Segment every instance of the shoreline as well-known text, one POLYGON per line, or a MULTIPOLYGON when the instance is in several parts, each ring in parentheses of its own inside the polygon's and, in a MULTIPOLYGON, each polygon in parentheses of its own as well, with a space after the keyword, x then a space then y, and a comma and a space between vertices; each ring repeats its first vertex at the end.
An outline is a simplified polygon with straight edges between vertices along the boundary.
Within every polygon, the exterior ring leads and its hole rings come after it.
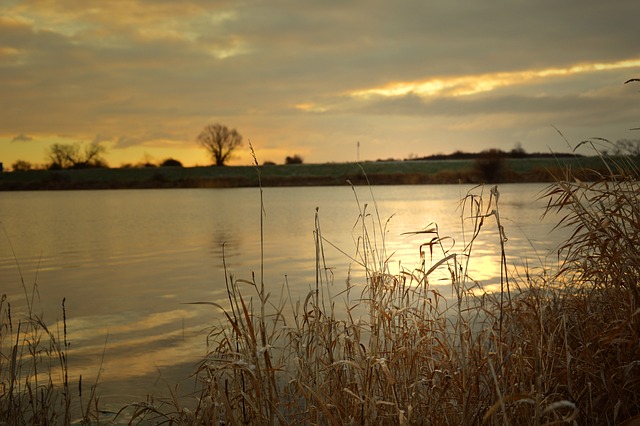
POLYGON ((217 188, 317 186, 364 185, 409 185, 466 183, 470 184, 493 183, 542 183, 553 182, 568 167, 587 181, 594 176, 594 172, 605 171, 602 159, 598 157, 583 157, 579 158, 542 158, 508 159, 498 165, 499 170, 480 170, 473 160, 396 161, 380 162, 281 165, 205 167, 170 167, 39 170, 5 172, 0 174, 0 191, 75 190, 123 189, 217 188))

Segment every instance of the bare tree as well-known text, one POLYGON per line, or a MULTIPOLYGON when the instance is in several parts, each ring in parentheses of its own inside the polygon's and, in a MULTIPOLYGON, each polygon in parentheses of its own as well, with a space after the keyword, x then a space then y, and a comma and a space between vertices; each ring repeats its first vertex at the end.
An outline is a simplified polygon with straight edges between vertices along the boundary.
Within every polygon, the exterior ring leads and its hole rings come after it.
POLYGON ((85 146, 84 151, 79 143, 74 144, 54 144, 50 147, 48 155, 50 162, 49 167, 53 169, 81 168, 98 167, 107 167, 106 163, 102 157, 106 150, 103 146, 98 143, 92 143, 85 146))
POLYGON ((12 165, 12 170, 15 171, 27 171, 32 170, 33 167, 31 163, 27 161, 23 160, 16 160, 12 165))
POLYGON ((82 162, 85 167, 107 167, 105 160, 101 156, 106 153, 106 148, 98 143, 94 142, 85 146, 84 153, 83 161, 82 162))
POLYGON ((235 129, 229 130, 226 126, 219 124, 207 125, 198 136, 197 140, 204 148, 208 150, 210 155, 216 166, 223 166, 226 161, 230 159, 234 150, 242 145, 242 137, 235 129))
POLYGON ((79 146, 76 144, 59 144, 55 143, 50 147, 48 155, 50 162, 50 168, 55 169, 64 169, 72 167, 79 159, 79 146))

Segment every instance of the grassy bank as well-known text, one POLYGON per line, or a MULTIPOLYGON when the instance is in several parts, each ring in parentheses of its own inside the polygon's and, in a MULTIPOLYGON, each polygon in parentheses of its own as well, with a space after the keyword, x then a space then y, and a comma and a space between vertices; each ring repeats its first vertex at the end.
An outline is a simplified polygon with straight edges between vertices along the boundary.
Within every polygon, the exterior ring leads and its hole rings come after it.
MULTIPOLYGON (((354 202, 359 210, 353 276, 334 278, 323 256, 322 216, 316 216, 316 283, 303 301, 290 299, 287 285, 277 289, 262 280, 258 263, 254 279, 244 280, 225 272, 228 300, 224 303, 200 302, 224 313, 224 322, 212 326, 207 337, 210 351, 195 373, 198 393, 185 404, 179 397, 132 403, 133 419, 172 424, 491 424, 619 424, 640 417, 640 327, 639 321, 640 235, 639 175, 635 164, 622 158, 600 158, 607 174, 592 174, 590 184, 575 176, 573 168, 565 168, 547 189, 548 213, 559 211, 562 225, 575 231, 559 249, 559 267, 535 275, 526 270, 517 270, 506 262, 509 247, 500 218, 499 186, 478 187, 461 200, 461 218, 465 239, 453 245, 446 232, 433 226, 415 233, 424 261, 419 268, 390 273, 389 262, 397 262, 385 248, 385 218, 380 218, 375 205, 360 205, 356 194, 367 186, 354 188, 354 202), (467 272, 478 236, 489 233, 502 243, 494 261, 501 266, 502 278, 498 291, 488 291, 467 272), (445 272, 450 290, 443 294, 434 280, 445 272)), ((93 393, 78 395, 77 385, 66 382, 64 321, 54 334, 32 313, 25 319, 13 319, 8 303, 3 298, 0 369, 3 391, 0 397, 0 422, 40 420, 49 423, 66 423, 71 417, 94 421, 99 418, 99 398, 93 393), (84 410, 79 418, 66 413, 74 403, 84 410)), ((256 220, 266 220, 258 210, 256 220)))
MULTIPOLYGON (((486 176, 473 160, 392 161, 385 162, 302 164, 260 166, 262 186, 296 186, 345 185, 347 181, 354 183, 365 183, 365 174, 371 184, 424 184, 501 182, 549 182, 551 173, 569 167, 577 173, 582 170, 602 168, 601 162, 596 157, 555 159, 543 158, 505 159, 500 165, 500 172, 495 176, 486 176)), ((202 188, 259 186, 255 166, 235 166, 231 167, 194 167, 190 168, 172 167, 63 170, 38 170, 0 173, 0 190, 122 189, 133 188, 202 188)))

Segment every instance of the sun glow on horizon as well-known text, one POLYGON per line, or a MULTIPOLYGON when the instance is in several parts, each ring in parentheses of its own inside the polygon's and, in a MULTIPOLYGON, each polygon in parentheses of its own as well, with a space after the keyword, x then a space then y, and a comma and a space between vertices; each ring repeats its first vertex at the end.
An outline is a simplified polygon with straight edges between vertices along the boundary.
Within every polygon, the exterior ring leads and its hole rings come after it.
POLYGON ((422 97, 455 96, 465 96, 488 92, 503 87, 525 84, 535 80, 546 78, 635 67, 640 67, 640 59, 630 59, 611 63, 600 63, 580 64, 565 68, 549 68, 537 70, 530 70, 511 72, 503 72, 455 77, 445 77, 419 81, 407 82, 395 82, 379 87, 349 92, 348 96, 359 98, 368 98, 373 96, 396 97, 412 94, 422 97))

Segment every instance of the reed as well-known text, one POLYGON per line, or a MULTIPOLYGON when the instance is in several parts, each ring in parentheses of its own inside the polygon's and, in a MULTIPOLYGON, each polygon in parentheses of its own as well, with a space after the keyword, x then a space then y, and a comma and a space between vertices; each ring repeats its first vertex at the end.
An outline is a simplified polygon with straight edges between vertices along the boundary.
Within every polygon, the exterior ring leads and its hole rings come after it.
POLYGON ((27 305, 17 313, 12 311, 11 303, 4 294, 0 301, 0 424, 16 425, 23 424, 43 425, 50 424, 69 424, 73 423, 88 424, 99 420, 99 399, 96 392, 99 376, 83 395, 82 375, 75 384, 69 380, 69 356, 70 344, 67 338, 67 326, 65 300, 62 301, 62 320, 48 325, 41 314, 36 313, 38 302, 37 286, 34 282, 30 292, 22 280, 27 305))
POLYGON ((24 294, 24 305, 13 311, 10 301, 4 293, 0 300, 0 424, 14 425, 25 424, 41 425, 54 424, 89 424, 100 421, 100 412, 97 389, 100 378, 99 370, 93 383, 83 385, 82 376, 79 376, 77 384, 70 381, 69 354, 71 345, 67 337, 67 312, 64 297, 61 306, 62 320, 51 323, 46 321, 43 314, 38 312, 40 305, 38 285, 35 280, 30 287, 26 284, 16 255, 4 225, 0 222, 1 227, 14 258, 24 294))

